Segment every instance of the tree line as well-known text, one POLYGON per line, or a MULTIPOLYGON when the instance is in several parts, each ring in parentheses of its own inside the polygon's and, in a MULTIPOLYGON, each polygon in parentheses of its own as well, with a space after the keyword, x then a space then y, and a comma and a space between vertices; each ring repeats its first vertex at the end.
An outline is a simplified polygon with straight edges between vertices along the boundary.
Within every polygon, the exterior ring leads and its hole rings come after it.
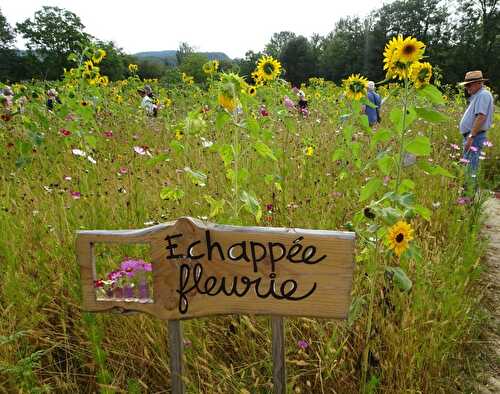
MULTIPOLYGON (((311 77, 320 77, 337 82, 353 73, 360 73, 375 81, 381 81, 386 77, 382 67, 384 45, 390 38, 399 34, 413 36, 426 43, 427 60, 433 64, 435 77, 443 83, 454 84, 462 80, 466 71, 480 69, 491 80, 491 85, 500 91, 500 0, 396 0, 373 11, 365 18, 347 17, 340 19, 326 36, 314 35, 308 38, 289 31, 275 32, 261 52, 247 51, 244 58, 221 62, 221 69, 237 72, 248 77, 254 69, 257 60, 265 54, 280 60, 284 70, 284 78, 297 86, 311 77)), ((128 63, 140 64, 140 76, 144 78, 162 78, 168 82, 179 80, 182 72, 194 76, 196 81, 202 82, 205 77, 200 68, 208 59, 205 55, 197 53, 188 43, 182 43, 177 51, 177 66, 158 59, 139 59, 125 53, 112 42, 104 42, 84 32, 84 26, 78 16, 69 11, 55 7, 44 7, 31 18, 16 24, 15 28, 11 27, 0 11, 0 81, 16 81, 34 78, 50 80, 60 78, 64 69, 73 66, 68 60, 69 53, 79 51, 81 45, 92 42, 106 50, 107 56, 101 64, 101 72, 114 80, 126 77, 128 63), (18 51, 13 45, 17 34, 26 41, 27 51, 18 51)))

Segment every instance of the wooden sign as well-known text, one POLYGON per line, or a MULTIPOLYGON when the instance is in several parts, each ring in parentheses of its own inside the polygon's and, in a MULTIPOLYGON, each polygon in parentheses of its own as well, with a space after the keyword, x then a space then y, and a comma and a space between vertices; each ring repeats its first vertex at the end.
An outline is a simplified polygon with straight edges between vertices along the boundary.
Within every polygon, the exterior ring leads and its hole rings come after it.
POLYGON ((175 221, 139 230, 96 231, 78 231, 77 236, 77 249, 83 292, 83 308, 89 311, 105 311, 115 308, 124 311, 130 310, 146 312, 163 319, 172 320, 223 314, 259 314, 289 316, 305 316, 342 319, 346 318, 349 306, 354 264, 354 233, 330 231, 261 227, 241 227, 206 223, 190 218, 182 218, 175 221), (95 243, 146 243, 151 244, 153 281, 152 299, 145 302, 113 298, 102 300, 97 297, 95 288, 96 272, 93 248, 95 243))

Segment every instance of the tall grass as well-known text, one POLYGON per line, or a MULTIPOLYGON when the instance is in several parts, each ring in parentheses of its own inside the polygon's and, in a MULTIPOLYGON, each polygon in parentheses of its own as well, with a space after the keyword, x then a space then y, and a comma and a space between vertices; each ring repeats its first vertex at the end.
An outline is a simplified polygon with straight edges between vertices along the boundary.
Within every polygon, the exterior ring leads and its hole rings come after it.
MULTIPOLYGON (((89 314, 81 310, 79 271, 75 256, 75 231, 81 229, 119 229, 144 227, 147 222, 172 220, 181 216, 207 217, 210 211, 205 195, 229 201, 234 197, 220 155, 212 148, 203 148, 199 135, 186 133, 181 141, 186 150, 177 153, 170 143, 187 112, 212 99, 202 91, 187 93, 182 89, 170 92, 175 105, 163 111, 163 118, 145 118, 131 95, 125 105, 112 107, 110 114, 98 115, 94 125, 79 136, 78 126, 52 114, 44 114, 42 100, 33 100, 24 114, 0 125, 0 392, 169 392, 170 378, 166 323, 146 315, 89 314), (16 168, 16 161, 29 132, 44 132, 44 143, 33 145, 32 162, 16 168), (97 164, 73 155, 70 149, 84 147, 85 136, 94 135, 97 144, 91 153, 97 164), (169 160, 148 165, 148 157, 133 153, 134 145, 148 146, 154 156, 167 152, 169 160), (159 192, 166 184, 184 190, 184 197, 178 201, 160 199, 159 192), (195 186, 182 170, 187 166, 208 175, 206 187, 195 186), (71 137, 61 136, 59 128, 73 126, 71 137), (81 199, 72 199, 70 191, 80 191, 81 199), (113 130, 113 138, 103 137, 103 130, 113 130), (127 174, 119 174, 119 167, 127 167, 127 174)), ((402 292, 386 277, 375 290, 375 306, 372 318, 367 391, 390 393, 460 393, 471 389, 468 385, 477 370, 478 338, 484 318, 477 281, 481 271, 485 244, 479 237, 481 202, 465 206, 457 205, 461 172, 450 157, 450 142, 460 143, 456 126, 460 110, 453 101, 443 110, 451 115, 450 122, 434 127, 420 121, 411 127, 432 136, 433 150, 432 159, 458 176, 453 179, 429 176, 412 167, 404 169, 416 182, 417 199, 432 211, 431 221, 415 220, 415 241, 422 249, 421 263, 411 261, 404 267, 414 285, 409 293, 402 292)), ((264 125, 275 147, 279 162, 262 161, 248 143, 250 138, 245 131, 240 134, 242 148, 241 165, 249 170, 247 184, 263 205, 273 204, 276 210, 265 220, 269 225, 341 230, 364 205, 358 202, 361 185, 376 169, 366 165, 377 156, 377 147, 370 147, 371 134, 357 129, 354 138, 362 144, 362 167, 331 161, 331 153, 343 143, 339 115, 344 109, 334 102, 339 92, 333 88, 316 96, 311 88, 309 118, 290 114, 288 124, 279 119, 281 92, 266 98, 271 115, 264 125), (283 177, 283 194, 263 180, 271 172, 283 177), (305 146, 314 146, 314 156, 304 155, 305 146)), ((362 356, 365 345, 370 286, 367 278, 378 258, 358 246, 351 313, 348 322, 305 318, 286 319, 286 355, 289 393, 359 393, 362 356), (309 343, 305 349, 297 344, 300 339, 309 343)), ((272 389, 271 331, 269 317, 228 316, 197 319, 183 322, 185 338, 185 384, 189 393, 269 393, 272 389)), ((206 141, 232 144, 235 130, 231 125, 217 130, 215 105, 204 116, 206 127, 202 134, 206 141)), ((498 157, 500 141, 498 124, 490 133, 494 146, 488 157, 498 157)), ((227 208, 212 221, 229 222, 231 211, 227 208)), ((241 211, 244 224, 255 223, 251 214, 241 211)), ((482 163, 488 171, 495 162, 482 163)))

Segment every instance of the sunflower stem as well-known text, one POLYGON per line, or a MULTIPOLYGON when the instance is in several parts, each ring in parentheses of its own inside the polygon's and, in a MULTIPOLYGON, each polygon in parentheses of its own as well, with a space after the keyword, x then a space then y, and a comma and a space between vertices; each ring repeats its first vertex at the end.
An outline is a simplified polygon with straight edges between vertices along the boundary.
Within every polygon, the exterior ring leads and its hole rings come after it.
POLYGON ((395 191, 397 194, 401 181, 401 170, 403 165, 404 151, 404 141, 406 130, 406 120, 408 101, 409 87, 408 78, 405 78, 405 89, 403 105, 403 113, 402 126, 400 143, 399 152, 397 172, 395 191))

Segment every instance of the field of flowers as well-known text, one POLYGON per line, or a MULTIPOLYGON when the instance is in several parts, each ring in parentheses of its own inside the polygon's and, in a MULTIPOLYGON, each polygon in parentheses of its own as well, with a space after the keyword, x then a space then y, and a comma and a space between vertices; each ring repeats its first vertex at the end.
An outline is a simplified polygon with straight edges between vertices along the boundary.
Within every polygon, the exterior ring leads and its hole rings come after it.
MULTIPOLYGON (((384 65, 389 79, 376 88, 384 99, 381 124, 371 128, 362 112, 368 79, 356 74, 339 86, 315 77, 302 87, 308 101, 307 110, 296 107, 296 90, 279 78, 281 64, 268 56, 259 61, 250 85, 238 75, 221 73, 215 60, 203 66, 209 82, 201 87, 187 74, 180 85, 166 86, 155 80, 141 81, 134 73, 138 67, 130 64, 131 77, 112 83, 98 71, 105 51, 90 47, 74 55, 75 67, 59 82, 34 82, 14 85, 14 107, 2 113, 0 136, 0 392, 170 392, 166 323, 146 315, 89 314, 81 311, 81 292, 75 252, 75 231, 82 229, 117 229, 140 228, 188 215, 217 223, 357 231, 357 243, 353 300, 347 322, 303 318, 286 320, 286 353, 289 393, 464 393, 481 367, 481 330, 486 314, 480 304, 483 290, 478 285, 486 243, 479 236, 481 205, 488 194, 486 189, 499 189, 500 123, 497 115, 478 174, 480 190, 475 196, 461 190, 465 180, 458 123, 466 104, 463 93, 431 81, 432 66, 422 61, 425 46, 415 39, 396 37, 386 45, 384 65), (150 84, 159 116, 148 116, 136 91, 150 84), (47 111, 45 94, 49 87, 57 89, 61 102, 47 111)), ((188 393, 272 393, 271 326, 268 317, 228 316, 183 321, 185 340, 185 385, 188 393)), ((146 248, 104 247, 96 251, 100 271, 96 289, 104 298, 127 284, 138 288, 128 296, 148 299, 147 283, 151 269, 146 248)))

